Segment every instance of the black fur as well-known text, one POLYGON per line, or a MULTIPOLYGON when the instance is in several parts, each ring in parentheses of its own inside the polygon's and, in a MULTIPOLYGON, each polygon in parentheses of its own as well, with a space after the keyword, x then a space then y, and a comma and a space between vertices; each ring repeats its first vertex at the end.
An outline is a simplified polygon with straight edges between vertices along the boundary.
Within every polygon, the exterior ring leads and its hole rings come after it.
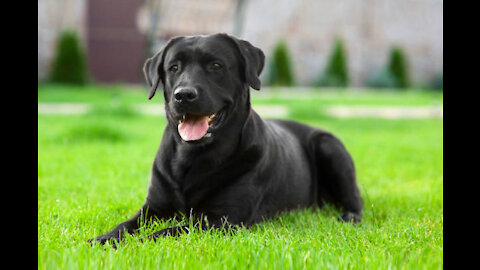
MULTIPOLYGON (((168 218, 180 213, 199 219, 207 225, 219 228, 223 223, 250 225, 287 210, 329 203, 342 207, 343 213, 339 219, 346 221, 360 222, 362 205, 356 181, 353 161, 340 140, 328 132, 291 121, 281 120, 263 120, 251 109, 249 87, 260 89, 259 77, 264 65, 265 57, 262 51, 249 43, 226 34, 217 34, 206 36, 178 37, 173 39, 157 54, 146 61, 144 69, 146 79, 151 87, 149 98, 153 97, 158 86, 164 88, 165 109, 168 123, 153 164, 151 181, 145 204, 132 218, 116 226, 113 230, 94 239, 102 244, 109 240, 118 240, 126 233, 134 233, 141 220, 147 220, 151 217, 168 218), (219 125, 211 131, 211 137, 192 142, 183 141, 177 130, 178 122, 185 113, 208 115, 215 113, 222 116, 219 125), (181 88, 194 89, 198 95, 193 102, 180 102, 173 97, 174 91, 181 88), (213 69, 213 63, 221 64, 219 70, 213 69)), ((161 230, 148 238, 153 239, 165 235, 175 235, 184 231, 185 227, 174 227, 161 230)))

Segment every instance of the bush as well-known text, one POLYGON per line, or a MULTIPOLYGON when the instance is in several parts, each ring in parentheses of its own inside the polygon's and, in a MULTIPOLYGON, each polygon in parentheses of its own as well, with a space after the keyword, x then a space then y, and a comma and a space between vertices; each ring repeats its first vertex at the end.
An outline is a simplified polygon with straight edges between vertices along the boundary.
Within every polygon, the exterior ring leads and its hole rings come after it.
POLYGON ((80 45, 80 41, 77 35, 74 31, 64 31, 60 36, 57 45, 57 49, 50 75, 50 82, 82 85, 88 82, 85 55, 80 45))
POLYGON ((443 90, 443 71, 442 71, 434 77, 431 83, 431 88, 437 90, 443 90))
POLYGON ((409 86, 410 82, 408 74, 408 67, 405 54, 404 54, 402 49, 398 47, 393 47, 390 54, 390 59, 388 67, 394 78, 396 83, 396 87, 401 88, 405 88, 409 86))
POLYGON ((274 50, 272 59, 270 63, 269 70, 269 76, 268 81, 270 85, 279 86, 290 86, 294 84, 293 74, 292 71, 290 57, 287 47, 284 41, 279 41, 276 45, 274 50))
POLYGON ((326 68, 317 85, 320 86, 345 87, 349 85, 349 79, 347 63, 346 55, 342 40, 337 38, 334 49, 331 55, 326 68))
POLYGON ((401 48, 397 47, 393 47, 390 52, 389 62, 386 67, 381 69, 374 74, 367 81, 367 86, 377 88, 406 88, 410 86, 410 80, 408 74, 409 74, 407 62, 406 57, 401 48))

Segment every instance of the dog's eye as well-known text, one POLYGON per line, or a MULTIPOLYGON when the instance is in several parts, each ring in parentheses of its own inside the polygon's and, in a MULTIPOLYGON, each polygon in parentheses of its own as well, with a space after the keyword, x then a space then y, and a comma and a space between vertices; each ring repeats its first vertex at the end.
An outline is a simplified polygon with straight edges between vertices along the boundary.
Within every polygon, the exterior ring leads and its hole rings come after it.
POLYGON ((218 63, 213 63, 211 66, 212 70, 219 70, 223 68, 222 65, 221 65, 218 63))
POLYGON ((178 71, 179 70, 178 65, 173 65, 169 68, 169 72, 170 71, 174 73, 178 71))

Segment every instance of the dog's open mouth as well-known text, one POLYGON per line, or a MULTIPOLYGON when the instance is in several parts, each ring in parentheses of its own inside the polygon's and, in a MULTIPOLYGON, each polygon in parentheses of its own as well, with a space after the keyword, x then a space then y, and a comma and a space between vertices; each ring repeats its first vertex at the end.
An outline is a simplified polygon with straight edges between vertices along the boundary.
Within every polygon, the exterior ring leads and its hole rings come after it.
POLYGON ((224 115, 222 112, 223 111, 209 115, 202 115, 184 114, 180 120, 179 119, 178 130, 179 134, 184 141, 197 141, 203 138, 211 137, 212 133, 212 129, 218 126, 224 115))

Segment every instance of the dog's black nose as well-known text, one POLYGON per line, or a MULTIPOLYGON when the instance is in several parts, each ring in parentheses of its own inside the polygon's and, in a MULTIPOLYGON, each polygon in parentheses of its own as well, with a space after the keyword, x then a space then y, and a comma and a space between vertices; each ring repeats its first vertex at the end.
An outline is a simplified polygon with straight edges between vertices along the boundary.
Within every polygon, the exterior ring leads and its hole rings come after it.
POLYGON ((198 93, 196 89, 194 88, 188 88, 180 87, 182 88, 177 88, 174 92, 174 97, 177 102, 191 102, 195 100, 198 96, 198 93))

